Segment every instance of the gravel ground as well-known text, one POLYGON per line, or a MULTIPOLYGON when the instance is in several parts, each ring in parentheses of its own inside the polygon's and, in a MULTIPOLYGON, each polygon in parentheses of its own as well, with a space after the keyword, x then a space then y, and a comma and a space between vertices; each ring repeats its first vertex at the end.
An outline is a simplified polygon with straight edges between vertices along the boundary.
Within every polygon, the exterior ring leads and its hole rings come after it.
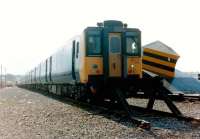
MULTIPOLYGON (((0 90, 0 138, 16 139, 24 139, 31 138, 29 139, 52 138, 188 138, 200 138, 200 128, 193 126, 189 123, 183 121, 179 121, 173 118, 155 117, 145 116, 140 117, 151 122, 152 124, 152 129, 148 131, 135 127, 127 120, 123 120, 120 118, 113 115, 109 115, 101 114, 100 110, 98 110, 91 108, 87 108, 79 107, 71 102, 66 102, 60 101, 44 95, 15 87, 7 88, 0 90)), ((187 102, 183 103, 177 103, 178 107, 182 110, 184 114, 198 118, 200 115, 200 102, 187 102)), ((145 100, 132 99, 128 102, 136 104, 140 106, 145 106, 145 100)), ((155 108, 157 109, 168 110, 161 101, 158 101, 155 108)))

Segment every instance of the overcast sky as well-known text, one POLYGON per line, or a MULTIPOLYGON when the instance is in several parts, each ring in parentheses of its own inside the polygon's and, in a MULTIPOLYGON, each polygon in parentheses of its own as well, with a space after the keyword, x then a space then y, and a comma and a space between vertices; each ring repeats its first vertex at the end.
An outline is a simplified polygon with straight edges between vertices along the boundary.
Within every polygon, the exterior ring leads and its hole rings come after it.
POLYGON ((180 56, 180 58, 177 64, 177 68, 183 71, 200 71, 200 0, 0 0, 0 61, 7 69, 9 73, 18 74, 22 74, 36 65, 46 58, 64 44, 70 38, 81 33, 86 26, 96 26, 96 22, 101 22, 105 20, 120 20, 128 24, 129 27, 139 28, 142 32, 142 45, 158 40, 163 42, 174 49, 180 56))

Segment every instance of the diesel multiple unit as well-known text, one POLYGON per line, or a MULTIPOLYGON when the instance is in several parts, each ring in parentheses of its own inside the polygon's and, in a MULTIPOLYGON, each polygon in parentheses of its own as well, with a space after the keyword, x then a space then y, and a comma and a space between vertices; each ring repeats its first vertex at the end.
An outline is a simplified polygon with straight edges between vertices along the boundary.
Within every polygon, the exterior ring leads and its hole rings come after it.
POLYGON ((127 25, 119 21, 115 21, 109 20, 102 23, 98 23, 98 27, 87 27, 80 36, 77 36, 68 41, 66 45, 58 50, 58 51, 42 62, 36 67, 27 73, 23 84, 30 87, 41 88, 45 89, 51 92, 60 94, 68 89, 65 89, 73 86, 86 86, 93 93, 97 93, 99 88, 104 88, 108 84, 117 84, 119 85, 126 81, 140 79, 142 78, 142 63, 141 40, 141 33, 139 29, 135 28, 128 28, 127 25))

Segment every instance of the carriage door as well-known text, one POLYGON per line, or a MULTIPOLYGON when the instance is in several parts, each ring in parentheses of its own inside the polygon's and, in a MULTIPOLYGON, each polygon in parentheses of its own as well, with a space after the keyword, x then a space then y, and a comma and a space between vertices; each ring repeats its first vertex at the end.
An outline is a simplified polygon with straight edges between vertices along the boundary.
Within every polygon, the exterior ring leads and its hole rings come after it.
POLYGON ((109 76, 112 77, 121 77, 122 71, 121 71, 122 69, 121 64, 122 66, 121 53, 122 55, 121 50, 122 52, 121 47, 121 34, 119 33, 109 33, 109 56, 108 54, 109 60, 109 76))
POLYGON ((75 71, 75 41, 73 41, 72 46, 72 77, 75 81, 76 78, 75 71))

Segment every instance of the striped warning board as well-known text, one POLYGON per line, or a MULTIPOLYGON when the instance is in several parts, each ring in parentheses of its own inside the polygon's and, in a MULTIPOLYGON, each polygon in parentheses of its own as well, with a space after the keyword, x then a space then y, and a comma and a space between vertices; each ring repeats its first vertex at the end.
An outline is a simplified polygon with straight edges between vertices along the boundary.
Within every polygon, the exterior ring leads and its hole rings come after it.
POLYGON ((144 46, 143 49, 143 59, 142 57, 143 63, 143 69, 151 72, 163 77, 171 78, 174 77, 175 73, 175 69, 176 63, 179 57, 179 55, 171 48, 163 43, 159 41, 158 41, 151 43, 144 46))

